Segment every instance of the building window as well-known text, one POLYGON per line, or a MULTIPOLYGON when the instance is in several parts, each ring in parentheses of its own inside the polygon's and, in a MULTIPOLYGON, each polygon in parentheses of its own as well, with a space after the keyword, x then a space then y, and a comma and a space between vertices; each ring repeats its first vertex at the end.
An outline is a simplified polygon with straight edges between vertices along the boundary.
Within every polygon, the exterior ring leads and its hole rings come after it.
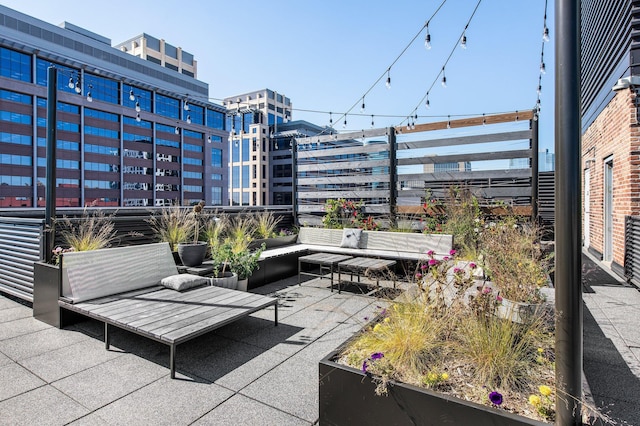
POLYGON ((0 142, 15 144, 20 145, 28 145, 28 146, 32 145, 32 137, 29 135, 24 135, 4 132, 0 132, 0 142))
POLYGON ((88 108, 85 108, 85 116, 113 122, 119 122, 119 116, 116 114, 111 113, 88 108))
POLYGON ((184 164, 196 165, 200 165, 200 167, 203 163, 202 159, 193 158, 187 157, 186 156, 183 160, 184 164))
POLYGON ((184 144, 184 150, 186 151, 199 152, 203 152, 203 148, 202 146, 185 143, 184 144))
POLYGON ((240 167, 238 166, 233 166, 232 169, 232 188, 239 188, 240 184, 240 167))
POLYGON ((249 165, 243 165, 242 168, 242 187, 245 188, 249 188, 250 186, 250 177, 249 179, 250 174, 249 165))
POLYGON ((233 145, 232 143, 232 162, 239 162, 240 160, 240 151, 239 144, 237 141, 234 141, 233 145))
POLYGON ((225 115, 221 112, 209 109, 207 109, 207 123, 206 123, 208 127, 216 129, 224 130, 225 115))
POLYGON ((187 117, 190 117, 192 123, 197 124, 204 125, 204 108, 197 105, 189 104, 189 111, 185 111, 183 119, 186 121, 187 117))
MULTIPOLYGON (((89 135, 113 139, 119 139, 119 131, 97 127, 85 125, 84 129, 85 135, 89 135)), ((66 122, 58 122, 58 128, 62 124, 66 122)), ((74 123, 65 123, 68 124, 73 125, 74 123)), ((79 126, 76 123, 75 126, 79 126)), ((68 130, 67 128, 63 130, 68 130)), ((72 129, 68 131, 73 131, 72 129)))
POLYGON ((84 93, 86 93, 90 90, 94 99, 114 104, 120 104, 120 95, 117 81, 86 73, 84 75, 84 93))
POLYGON ((6 121, 14 123, 32 125, 32 116, 27 114, 23 114, 7 111, 0 111, 0 121, 6 121))
POLYGON ((243 138, 242 141, 242 161, 249 161, 250 157, 249 143, 249 139, 247 138, 243 138))
POLYGON ((142 111, 152 112, 153 93, 150 91, 126 84, 123 84, 123 100, 122 104, 126 107, 135 109, 137 104, 142 111), (131 95, 133 95, 134 100, 130 99, 131 95))
MULTIPOLYGON (((106 172, 118 172, 119 166, 115 164, 102 163, 90 162, 85 162, 84 164, 85 170, 89 171, 106 172)), ((77 169, 77 163, 76 166, 77 169)))
POLYGON ((32 160, 31 156, 26 156, 11 154, 0 154, 0 164, 13 165, 32 166, 32 160))
POLYGON ((32 96, 20 93, 7 90, 0 90, 0 99, 25 104, 32 105, 32 96))
POLYGON ((211 204, 214 205, 222 205, 222 188, 220 187, 212 187, 211 190, 211 204))
POLYGON ((180 117, 179 113, 180 109, 180 100, 158 94, 156 92, 156 113, 160 115, 178 120, 180 117))
POLYGON ((32 80, 31 63, 31 56, 12 50, 2 47, 0 50, 0 76, 31 83, 32 80))
POLYGON ((214 148, 212 148, 211 151, 211 166, 221 168, 222 166, 222 150, 214 148))

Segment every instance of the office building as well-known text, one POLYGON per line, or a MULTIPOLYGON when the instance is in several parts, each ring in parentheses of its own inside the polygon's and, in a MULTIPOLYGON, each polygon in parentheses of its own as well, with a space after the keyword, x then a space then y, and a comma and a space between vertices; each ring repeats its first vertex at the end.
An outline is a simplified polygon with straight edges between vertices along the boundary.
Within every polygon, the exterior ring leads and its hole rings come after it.
POLYGON ((269 170, 270 165, 271 137, 278 132, 279 126, 291 120, 292 116, 292 103, 288 97, 268 89, 261 90, 225 98, 223 102, 228 111, 227 128, 230 132, 229 140, 231 156, 229 163, 230 176, 229 197, 231 205, 254 206, 271 205, 269 193, 271 185, 269 170))
POLYGON ((185 51, 180 47, 176 47, 166 42, 165 40, 156 38, 145 33, 116 45, 114 47, 132 55, 149 61, 191 77, 197 78, 197 62, 192 54, 185 51))
MULTIPOLYGON (((192 62, 193 69, 164 59, 158 64, 148 59, 153 55, 147 51, 146 59, 134 56, 123 44, 113 48, 109 39, 68 23, 55 26, 0 5, 0 207, 42 207, 45 203, 48 68, 52 65, 57 69, 57 122, 56 189, 58 206, 161 206, 177 202, 184 205, 203 200, 209 205, 227 205, 228 149, 224 107, 208 102, 208 84, 196 79, 196 62, 182 51, 176 55, 182 63, 192 62)), ((168 43, 159 44, 166 57, 168 43)), ((151 36, 143 35, 148 47, 151 36)))

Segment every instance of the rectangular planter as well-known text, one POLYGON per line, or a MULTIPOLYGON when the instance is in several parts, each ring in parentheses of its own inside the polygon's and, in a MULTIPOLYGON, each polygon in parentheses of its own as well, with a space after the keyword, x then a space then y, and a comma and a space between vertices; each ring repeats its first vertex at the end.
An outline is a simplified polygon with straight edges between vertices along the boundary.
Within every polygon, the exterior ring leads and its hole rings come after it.
POLYGON ((78 314, 60 308, 58 302, 62 287, 62 275, 59 266, 50 264, 43 262, 34 262, 34 269, 33 298, 33 317, 55 327, 60 328, 67 326, 76 322, 81 318, 78 314))
POLYGON ((463 400, 433 391, 397 382, 390 383, 387 396, 377 396, 375 392, 376 384, 360 370, 332 362, 342 350, 338 349, 319 362, 319 425, 348 426, 357 424, 404 425, 436 425, 449 424, 453 425, 496 426, 532 425, 544 426, 548 424, 487 406, 463 400))

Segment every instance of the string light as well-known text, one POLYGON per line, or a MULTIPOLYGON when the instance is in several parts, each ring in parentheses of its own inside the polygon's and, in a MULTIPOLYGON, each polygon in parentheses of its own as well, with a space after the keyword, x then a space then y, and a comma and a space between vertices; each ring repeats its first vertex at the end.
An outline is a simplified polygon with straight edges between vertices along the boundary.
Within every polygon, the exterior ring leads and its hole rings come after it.
POLYGON ((550 40, 549 34, 549 30, 547 26, 545 25, 543 32, 543 41, 545 42, 549 42, 550 40))
POLYGON ((93 100, 91 90, 93 85, 89 84, 89 90, 88 90, 86 98, 88 102, 92 102, 93 100))
POLYGON ((212 143, 212 138, 210 134, 207 139, 208 144, 209 143, 212 143))
POLYGON ((430 103, 429 96, 429 92, 427 92, 426 96, 426 100, 425 105, 426 109, 430 109, 430 103))
POLYGON ((75 88, 74 89, 77 94, 80 94, 82 90, 81 89, 78 79, 76 79, 75 86, 75 88))
POLYGON ((390 71, 390 67, 387 71, 387 76, 386 85, 387 89, 390 89, 391 87, 391 82, 390 71))
POLYGON ((131 89, 129 93, 129 100, 131 101, 135 101, 135 95, 133 89, 131 89))
POLYGON ((374 115, 371 115, 371 126, 373 129, 374 125, 374 115))
POLYGON ((141 109, 139 101, 139 96, 138 99, 136 102, 135 107, 135 111, 140 113, 141 109))
POLYGON ((192 121, 190 115, 187 115, 186 122, 189 124, 191 124, 192 121))
POLYGON ((185 99, 183 108, 185 112, 186 111, 189 111, 190 109, 189 105, 188 100, 185 99))
POLYGON ((540 73, 542 74, 546 74, 546 67, 544 62, 541 62, 540 67, 540 73))
POLYGON ((485 113, 483 113, 482 116, 483 116, 482 125, 485 126, 486 126, 486 120, 485 113))
POLYGON ((329 112, 329 117, 330 115, 329 123, 331 127, 333 125, 332 112, 329 112))
POLYGON ((431 36, 429 30, 429 25, 427 21, 426 26, 426 32, 424 44, 426 49, 429 50, 430 50, 432 46, 431 43, 431 36))
POLYGON ((345 114, 345 116, 343 124, 343 128, 346 128, 347 124, 347 114, 345 114))
POLYGON ((445 69, 443 66, 442 70, 442 74, 443 76, 441 82, 442 87, 445 88, 447 87, 447 81, 445 73, 445 69))
POLYGON ((361 109, 360 113, 361 112, 362 114, 365 110, 365 100, 363 95, 361 109))
POLYGON ((465 33, 463 33, 460 43, 460 47, 463 49, 466 49, 467 47, 467 38, 465 33))
POLYGON ((176 125, 174 132, 177 136, 178 135, 180 134, 180 130, 178 126, 176 125))
POLYGON ((136 116, 136 120, 137 122, 141 122, 141 118, 139 113, 137 113, 136 116))
POLYGON ((73 80, 73 74, 69 79, 68 86, 70 89, 74 89, 75 86, 73 80))
POLYGON ((450 129, 451 127, 450 116, 448 116, 447 129, 450 129))
POLYGON ((519 114, 517 109, 515 112, 516 114, 515 121, 519 121, 519 114))

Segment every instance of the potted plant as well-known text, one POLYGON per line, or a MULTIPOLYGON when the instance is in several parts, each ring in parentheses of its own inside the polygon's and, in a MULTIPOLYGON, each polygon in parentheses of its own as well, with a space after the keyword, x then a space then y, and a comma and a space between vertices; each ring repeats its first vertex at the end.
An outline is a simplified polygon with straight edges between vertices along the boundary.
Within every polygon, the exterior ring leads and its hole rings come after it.
POLYGON ((152 215, 147 221, 160 242, 168 242, 173 253, 175 262, 180 263, 180 258, 178 254, 178 244, 188 241, 194 226, 194 216, 190 214, 188 210, 183 208, 178 205, 174 205, 170 207, 162 209, 160 215, 152 215))
POLYGON ((201 201, 194 205, 190 214, 192 218, 193 230, 192 234, 193 238, 192 242, 180 242, 177 246, 178 253, 183 265, 188 266, 196 266, 201 265, 205 258, 208 245, 207 242, 199 241, 200 220, 201 221, 200 217, 204 207, 204 201, 201 201))
POLYGON ((298 234, 286 228, 277 229, 278 225, 281 221, 282 217, 276 217, 271 211, 264 211, 255 214, 252 218, 254 226, 254 237, 249 246, 252 249, 258 249, 264 242, 267 249, 279 247, 295 243, 298 234))
POLYGON ((240 251, 232 254, 228 261, 230 271, 238 275, 238 290, 247 291, 248 279, 259 266, 258 261, 261 254, 267 246, 263 242, 259 249, 253 251, 246 249, 240 251))
POLYGON ((66 252, 96 250, 110 246, 116 237, 115 225, 112 220, 112 215, 107 215, 101 210, 95 210, 90 213, 85 209, 81 217, 75 220, 65 217, 59 224, 61 239, 66 248, 58 246, 53 250, 52 263, 42 262, 34 262, 33 308, 35 318, 57 327, 61 326, 60 311, 57 306, 57 302, 62 286, 62 274, 59 266, 60 256, 66 252))

